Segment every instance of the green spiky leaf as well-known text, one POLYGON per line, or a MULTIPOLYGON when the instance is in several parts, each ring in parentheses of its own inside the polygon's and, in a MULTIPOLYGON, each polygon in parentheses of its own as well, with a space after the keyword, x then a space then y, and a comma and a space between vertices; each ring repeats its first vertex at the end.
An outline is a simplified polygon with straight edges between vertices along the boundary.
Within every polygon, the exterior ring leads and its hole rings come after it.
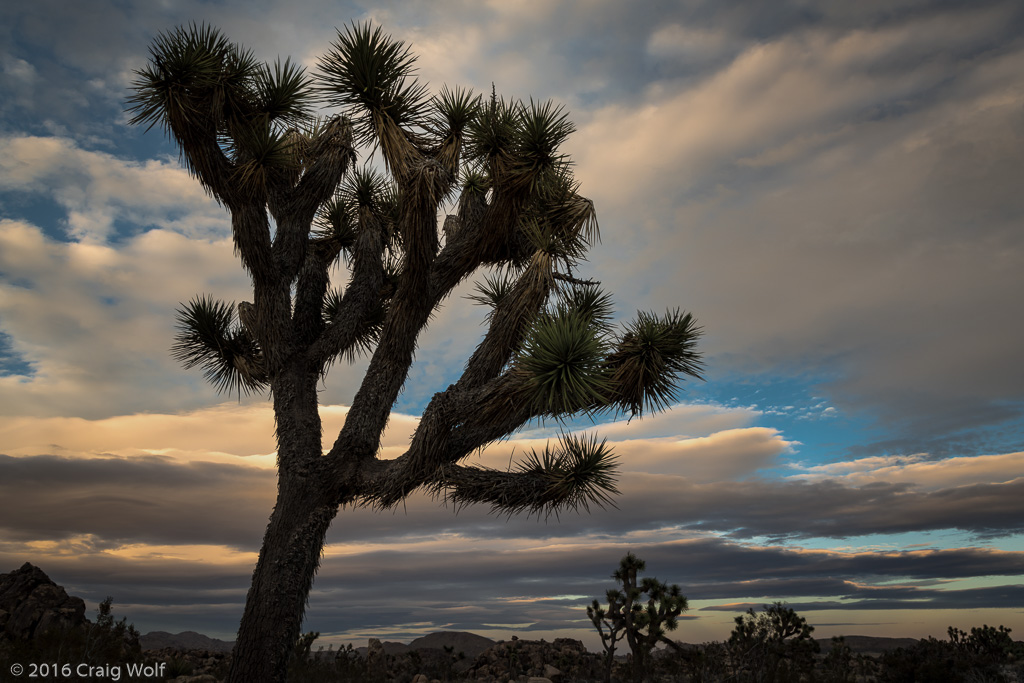
POLYGON ((450 91, 446 86, 442 86, 440 93, 433 98, 432 103, 436 113, 432 122, 433 126, 441 137, 461 135, 466 128, 478 114, 482 100, 469 89, 458 87, 450 91))
POLYGON ((599 331, 582 316, 568 312, 554 315, 543 315, 532 328, 517 359, 518 366, 527 374, 531 397, 539 414, 555 417, 580 411, 602 403, 609 388, 608 380, 603 365, 606 343, 599 331))
POLYGON ((301 66, 291 63, 290 59, 286 59, 283 63, 278 59, 272 67, 264 65, 258 70, 257 87, 259 109, 273 121, 279 120, 289 124, 298 124, 310 119, 310 101, 309 80, 301 66))
POLYGON ((596 284, 584 284, 570 287, 562 295, 562 301, 560 305, 566 310, 563 315, 574 314, 579 316, 590 325, 607 330, 612 318, 613 311, 611 295, 605 292, 596 284))
POLYGON ((661 411, 678 400, 678 382, 683 375, 701 380, 702 360, 696 347, 701 331, 691 313, 682 314, 677 310, 668 312, 662 317, 646 312, 639 312, 637 317, 626 329, 608 358, 607 366, 611 376, 611 402, 634 415, 641 415, 644 409, 661 411))
POLYGON ((539 104, 531 99, 529 105, 523 105, 518 108, 518 129, 517 160, 515 171, 521 182, 530 182, 534 187, 543 174, 563 164, 566 156, 558 153, 558 148, 575 129, 563 107, 554 105, 550 100, 539 104))
POLYGON ((348 25, 332 46, 332 50, 319 60, 318 88, 326 103, 343 108, 354 119, 357 138, 364 143, 373 143, 380 133, 375 117, 385 117, 401 126, 418 125, 421 119, 426 89, 412 78, 416 58, 405 44, 383 33, 380 27, 373 28, 369 23, 348 25))
POLYGON ((490 100, 469 123, 467 130, 466 153, 468 159, 479 164, 492 175, 503 175, 516 153, 519 120, 516 106, 492 95, 490 100))
POLYGON ((145 124, 148 129, 160 124, 169 134, 173 123, 209 125, 211 117, 211 96, 221 82, 222 69, 230 54, 238 50, 219 30, 207 25, 190 24, 158 35, 150 48, 150 60, 144 68, 134 71, 137 77, 132 84, 133 95, 128 98, 129 110, 133 115, 129 122, 133 125, 145 124))
POLYGON ((553 501, 559 501, 560 506, 575 510, 582 508, 589 512, 590 503, 602 507, 613 504, 610 496, 619 494, 615 484, 617 460, 604 440, 598 443, 596 435, 575 435, 569 434, 560 436, 556 449, 547 444, 542 452, 532 451, 518 466, 518 472, 535 474, 548 480, 547 496, 553 501))
POLYGON ((234 306, 205 296, 199 296, 177 310, 177 333, 171 351, 173 357, 187 368, 202 367, 204 377, 221 393, 261 393, 270 383, 259 346, 245 328, 237 324, 234 306))
POLYGON ((497 274, 484 276, 484 281, 476 283, 475 290, 476 294, 467 295, 467 298, 477 304, 495 308, 509 295, 515 286, 516 280, 514 273, 507 270, 497 274))

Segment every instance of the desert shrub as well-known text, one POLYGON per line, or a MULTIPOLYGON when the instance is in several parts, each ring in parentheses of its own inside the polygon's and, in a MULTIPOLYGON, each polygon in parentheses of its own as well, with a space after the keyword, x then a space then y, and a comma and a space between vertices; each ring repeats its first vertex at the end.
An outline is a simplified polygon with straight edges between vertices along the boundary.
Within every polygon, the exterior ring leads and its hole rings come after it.
MULTIPOLYGON (((139 640, 139 632, 124 618, 116 621, 112 613, 112 598, 108 597, 99 605, 95 623, 86 623, 80 627, 51 629, 30 640, 21 639, 8 641, 0 646, 0 671, 8 672, 10 664, 19 663, 26 666, 30 663, 71 663, 76 667, 81 664, 97 667, 140 662, 144 661, 139 640)), ((65 680, 66 676, 34 678, 39 681, 50 680, 65 680)), ((121 681, 151 680, 122 675, 121 681)))
POLYGON ((821 668, 822 680, 828 683, 853 683, 855 679, 854 655, 849 647, 845 642, 844 637, 832 637, 830 648, 821 662, 821 668))
POLYGON ((1004 683, 1012 680, 1006 673, 1024 654, 1020 644, 1014 642, 1010 636, 1011 630, 1003 626, 991 627, 985 625, 980 628, 975 627, 968 633, 953 627, 948 628, 949 640, 943 641, 932 638, 924 639, 912 646, 888 652, 881 659, 880 683, 1004 683))
POLYGON ((963 681, 964 668, 962 662, 957 658, 955 649, 950 643, 932 638, 919 640, 915 645, 886 652, 881 656, 881 668, 878 679, 879 683, 955 683, 963 681))
POLYGON ((195 668, 192 662, 183 657, 174 656, 166 661, 165 675, 169 679, 176 678, 182 676, 189 676, 193 674, 195 668))
POLYGON ((726 680, 729 674, 728 649, 722 642, 710 642, 694 646, 681 646, 657 660, 656 673, 663 677, 671 677, 671 680, 685 680, 691 683, 718 683, 726 680))
POLYGON ((319 632, 309 632, 301 636, 296 642, 289 662, 287 680, 292 683, 375 683, 375 679, 368 670, 365 659, 349 644, 336 650, 329 646, 326 651, 322 646, 314 653, 312 649, 313 644, 319 636, 319 632))

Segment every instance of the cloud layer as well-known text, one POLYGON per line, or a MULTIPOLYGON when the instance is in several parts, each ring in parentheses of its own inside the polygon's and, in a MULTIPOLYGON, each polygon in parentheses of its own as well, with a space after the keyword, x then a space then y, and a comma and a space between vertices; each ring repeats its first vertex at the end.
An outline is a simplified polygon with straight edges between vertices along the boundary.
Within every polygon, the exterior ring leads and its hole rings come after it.
MULTIPOLYGON (((762 475, 792 448, 772 429, 738 426, 750 418, 746 411, 683 405, 660 416, 661 425, 688 425, 695 436, 651 435, 658 422, 609 423, 601 430, 622 462, 616 508, 549 520, 496 518, 481 507, 455 511, 417 493, 399 510, 383 513, 363 508, 341 510, 332 530, 309 613, 309 624, 339 640, 381 635, 400 639, 443 628, 502 635, 513 624, 539 634, 570 635, 589 641, 582 608, 609 586, 607 576, 625 551, 637 552, 661 579, 681 583, 694 606, 687 639, 724 638, 731 615, 752 605, 784 598, 816 621, 844 611, 867 614, 889 610, 1005 610, 1024 607, 1017 579, 1022 553, 981 546, 837 550, 808 548, 801 544, 817 539, 963 530, 979 539, 1012 536, 1021 526, 1020 452, 968 460, 974 475, 958 480, 963 462, 910 459, 880 463, 857 461, 808 467, 781 480, 762 475), (974 586, 976 576, 997 577, 997 585, 974 586)), ((60 418, 5 419, 0 434, 18 456, 0 455, 0 562, 14 566, 31 559, 94 601, 111 594, 143 629, 200 622, 226 638, 232 633, 275 493, 269 407, 224 405, 183 415, 138 415, 89 421, 60 418), (47 444, 37 442, 41 432, 53 439, 47 444)), ((478 462, 501 468, 515 454, 544 443, 539 437, 496 443, 478 462)), ((384 441, 389 454, 400 453, 416 419, 397 415, 384 441)), ((342 425, 345 409, 325 408, 329 433, 342 425)))

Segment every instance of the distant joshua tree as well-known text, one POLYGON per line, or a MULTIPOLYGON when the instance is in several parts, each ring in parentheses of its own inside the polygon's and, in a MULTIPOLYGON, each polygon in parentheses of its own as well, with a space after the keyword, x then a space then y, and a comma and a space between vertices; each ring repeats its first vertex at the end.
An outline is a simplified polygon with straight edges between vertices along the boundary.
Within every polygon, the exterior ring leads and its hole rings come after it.
POLYGON ((637 415, 672 403, 681 376, 699 377, 698 330, 690 314, 641 312, 619 332, 611 326, 610 300, 596 282, 577 278, 572 270, 599 236, 593 203, 578 193, 570 161, 558 148, 574 129, 561 107, 443 88, 433 97, 412 76, 415 59, 401 42, 364 23, 345 28, 311 77, 288 60, 267 65, 211 27, 190 25, 158 36, 128 100, 133 123, 160 127, 176 142, 187 170, 230 212, 235 249, 252 281, 253 300, 234 305, 203 295, 180 307, 174 354, 187 368, 198 367, 219 390, 272 395, 278 451, 278 496, 262 545, 239 630, 229 682, 283 681, 329 526, 342 504, 392 508, 420 487, 459 506, 482 502, 503 513, 539 513, 607 504, 616 492, 614 457, 603 440, 569 435, 506 472, 458 464, 467 456, 535 420, 610 411, 637 415), (380 438, 412 364, 420 332, 457 285, 481 269, 488 269, 474 299, 490 307, 487 330, 458 380, 429 400, 406 453, 393 460, 379 459, 380 438), (317 388, 333 363, 367 354, 370 363, 341 430, 328 449, 323 447, 317 388), (379 150, 387 174, 355 165, 357 148, 379 150), (340 261, 349 276, 342 290, 331 287, 330 274, 340 261), (341 108, 341 115, 317 117, 312 108, 316 102, 341 108), (445 205, 454 208, 439 231, 438 213, 445 205))
POLYGON ((623 588, 607 590, 608 607, 604 608, 596 598, 587 609, 588 616, 599 632, 605 652, 605 681, 610 683, 617 641, 625 639, 632 653, 632 679, 639 683, 652 672, 650 656, 657 643, 665 643, 675 647, 675 642, 667 638, 666 633, 677 628, 679 615, 688 609, 688 602, 678 585, 668 585, 650 577, 638 580, 638 573, 645 570, 647 564, 631 552, 620 561, 620 567, 611 575, 623 588))
POLYGON ((784 683, 800 680, 802 675, 812 673, 815 663, 814 656, 821 649, 811 635, 814 629, 791 608, 780 602, 765 606, 764 612, 756 613, 752 607, 746 614, 734 618, 736 625, 730 636, 728 643, 733 664, 735 680, 756 683, 784 683))

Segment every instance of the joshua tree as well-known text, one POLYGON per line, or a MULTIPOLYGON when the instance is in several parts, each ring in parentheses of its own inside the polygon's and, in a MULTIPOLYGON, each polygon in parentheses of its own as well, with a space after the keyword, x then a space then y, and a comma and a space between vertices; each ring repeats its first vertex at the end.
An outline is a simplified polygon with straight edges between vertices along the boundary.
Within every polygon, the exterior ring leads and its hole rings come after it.
POLYGON ((641 312, 621 330, 612 329, 610 300, 596 282, 577 278, 572 271, 598 236, 593 203, 577 192, 570 161, 558 148, 574 129, 560 105, 475 96, 470 90, 443 88, 433 96, 412 77, 415 59, 405 45, 369 25, 347 26, 310 76, 288 60, 266 65, 210 27, 190 25, 158 36, 128 100, 133 123, 161 127, 177 145, 186 168, 230 213, 235 249, 251 279, 254 300, 236 305, 200 295, 180 308, 174 354, 188 368, 197 367, 222 392, 270 392, 276 419, 278 492, 242 617, 229 681, 282 681, 330 525, 341 505, 395 506, 419 488, 459 506, 482 502, 503 513, 548 513, 609 503, 615 493, 613 454, 597 437, 569 435, 506 471, 459 465, 466 456, 536 420, 605 411, 633 414, 662 409, 675 399, 680 376, 699 377, 698 330, 690 314, 641 312), (414 358, 418 336, 455 287, 479 270, 484 272, 475 299, 490 307, 487 330, 456 382, 432 396, 403 456, 388 461, 378 457, 381 436, 414 358), (337 438, 323 446, 316 388, 333 363, 368 354, 368 368, 337 438), (379 151, 386 172, 355 166, 357 149, 379 151), (329 275, 339 262, 348 269, 343 289, 332 288, 329 275), (316 103, 339 108, 340 115, 316 117, 316 103), (453 210, 438 230, 438 211, 453 210))
POLYGON ((677 646, 665 634, 676 629, 678 616, 688 608, 688 602, 678 585, 668 585, 650 577, 638 581, 638 573, 645 570, 646 563, 631 552, 620 561, 620 567, 611 576, 622 585, 622 589, 612 589, 607 592, 608 607, 603 609, 596 598, 587 609, 587 614, 599 632, 605 651, 605 680, 610 681, 616 643, 624 637, 632 651, 632 673, 634 681, 640 681, 650 674, 650 654, 659 642, 677 646))
POLYGON ((799 680, 801 675, 809 673, 814 667, 814 655, 821 649, 811 635, 814 629, 791 608, 780 602, 765 606, 764 612, 756 613, 751 607, 746 614, 735 617, 736 625, 728 640, 737 680, 764 683, 799 680))

